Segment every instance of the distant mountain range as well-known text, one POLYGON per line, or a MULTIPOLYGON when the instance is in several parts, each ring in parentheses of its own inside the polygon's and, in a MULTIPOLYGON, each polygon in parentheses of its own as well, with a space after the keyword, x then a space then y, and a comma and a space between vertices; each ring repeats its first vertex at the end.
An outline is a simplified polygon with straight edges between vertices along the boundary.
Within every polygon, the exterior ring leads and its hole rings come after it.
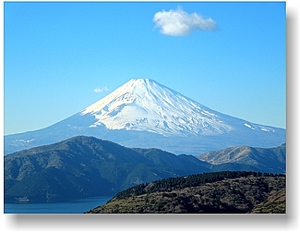
POLYGON ((252 166, 258 170, 262 170, 266 172, 277 173, 285 173, 286 169, 286 145, 285 143, 280 146, 272 148, 255 148, 247 146, 240 146, 232 147, 224 149, 217 151, 208 152, 203 154, 198 155, 197 158, 201 160, 209 163, 215 165, 222 165, 223 167, 227 165, 229 166, 233 164, 246 165, 252 166))
POLYGON ((42 145, 58 142, 78 135, 93 136, 98 138, 112 141, 128 147, 151 148, 157 148, 177 154, 190 154, 197 155, 201 153, 223 149, 229 147, 244 145, 267 148, 277 146, 286 142, 286 130, 279 128, 256 124, 248 121, 223 114, 213 110, 192 100, 169 88, 149 79, 132 79, 105 97, 78 113, 44 129, 17 134, 4 136, 4 152, 7 154, 42 145))
POLYGON ((113 195, 123 190, 141 183, 148 183, 157 180, 172 177, 226 170, 236 170, 281 173, 285 173, 285 145, 275 148, 265 149, 249 148, 232 148, 228 150, 230 154, 222 151, 211 154, 199 155, 200 159, 207 159, 210 163, 203 161, 192 155, 176 155, 162 150, 156 149, 128 148, 112 142, 98 139, 93 137, 78 136, 54 144, 41 146, 9 154, 4 157, 5 202, 18 202, 22 201, 37 202, 45 202, 69 200, 75 198, 80 198, 103 195, 113 195), (223 153, 225 157, 230 156, 231 162, 226 158, 223 164, 218 154, 223 153), (243 157, 241 163, 236 157, 243 157), (219 159, 215 165, 211 163, 219 159), (235 150, 234 156, 229 155, 235 150))

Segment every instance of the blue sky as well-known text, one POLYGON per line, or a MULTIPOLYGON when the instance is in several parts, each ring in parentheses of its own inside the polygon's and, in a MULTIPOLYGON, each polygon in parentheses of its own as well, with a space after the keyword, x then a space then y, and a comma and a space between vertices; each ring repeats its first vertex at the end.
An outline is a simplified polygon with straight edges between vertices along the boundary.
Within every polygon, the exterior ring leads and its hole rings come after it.
POLYGON ((286 46, 285 29, 286 11, 284 2, 231 2, 192 2, 188 3, 180 2, 166 3, 160 2, 102 3, 98 2, 82 3, 20 3, 6 2, 4 8, 4 135, 39 129, 51 125, 80 111, 108 94, 132 78, 150 78, 179 92, 214 110, 260 124, 286 128, 286 46))

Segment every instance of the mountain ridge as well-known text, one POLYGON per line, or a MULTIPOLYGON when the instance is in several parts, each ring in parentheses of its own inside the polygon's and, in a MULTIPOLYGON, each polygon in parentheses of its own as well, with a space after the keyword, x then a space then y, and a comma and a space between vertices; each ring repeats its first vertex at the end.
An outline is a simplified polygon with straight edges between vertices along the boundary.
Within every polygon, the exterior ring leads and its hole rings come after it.
POLYGON ((184 96, 179 93, 152 80, 148 79, 132 79, 110 94, 82 111, 82 116, 89 113, 93 114, 98 121, 90 126, 97 126, 98 123, 104 124, 108 129, 144 130, 167 136, 171 134, 198 134, 202 127, 201 134, 207 134, 222 133, 222 130, 227 131, 231 128, 218 121, 218 117, 214 115, 212 110, 184 96), (206 128, 203 124, 209 119, 213 128, 206 128))
POLYGON ((106 140, 110 140, 128 147, 159 148, 177 154, 191 154, 196 155, 201 153, 238 145, 246 145, 258 147, 266 147, 276 146, 285 142, 286 134, 285 129, 261 125, 220 113, 190 99, 173 90, 150 79, 132 79, 121 86, 103 98, 74 115, 43 129, 17 134, 4 136, 4 146, 6 154, 41 145, 49 144, 80 135, 91 136, 106 140))
POLYGON ((214 165, 218 165, 222 164, 223 165, 235 163, 233 164, 245 164, 250 165, 259 169, 263 169, 267 167, 269 172, 273 172, 284 173, 286 172, 286 145, 285 143, 280 146, 269 148, 268 149, 264 148, 256 148, 248 146, 241 146, 231 147, 216 151, 207 152, 196 156, 200 160, 214 165))
POLYGON ((209 165, 191 156, 195 163, 192 163, 183 156, 178 156, 159 150, 148 150, 143 153, 141 150, 134 150, 109 141, 102 140, 92 137, 79 136, 49 145, 46 145, 17 152, 4 156, 5 201, 12 202, 25 198, 32 202, 46 202, 66 200, 74 198, 79 198, 102 195, 112 195, 123 189, 145 182, 149 182, 158 179, 175 176, 185 175, 205 171, 209 171, 209 165), (151 157, 153 152, 157 154, 153 160, 151 157), (167 164, 163 160, 170 160, 167 164), (180 158, 180 162, 176 161, 180 158))
POLYGON ((225 171, 223 172, 214 172, 160 180, 145 184, 141 184, 125 190, 118 193, 105 204, 97 207, 85 213, 132 213, 162 213, 166 214, 183 213, 275 213, 284 214, 286 211, 286 179, 285 175, 275 175, 266 173, 246 172, 233 172, 225 171))
MULTIPOLYGON (((17 152, 4 156, 4 184, 5 202, 14 202, 25 198, 32 202, 46 202, 68 200, 75 198, 80 198, 104 195, 113 195, 120 191, 135 185, 165 178, 183 176, 208 172, 231 170, 253 171, 262 172, 283 173, 282 168, 274 170, 274 166, 253 166, 246 163, 241 164, 237 163, 232 163, 217 165, 210 164, 202 161, 192 155, 177 155, 158 149, 128 148, 110 141, 102 140, 93 137, 78 136, 56 143, 33 148, 17 152)), ((286 149, 278 148, 284 153, 286 149)), ((268 157, 265 151, 266 159, 268 157)))

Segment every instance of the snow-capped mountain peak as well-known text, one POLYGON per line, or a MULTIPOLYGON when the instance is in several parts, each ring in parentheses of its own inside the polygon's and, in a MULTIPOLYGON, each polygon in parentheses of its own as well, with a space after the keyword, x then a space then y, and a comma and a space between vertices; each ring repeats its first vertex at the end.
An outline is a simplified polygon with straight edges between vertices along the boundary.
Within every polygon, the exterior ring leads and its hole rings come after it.
POLYGON ((40 130, 5 136, 5 154, 41 145, 49 144, 78 135, 93 136, 102 139, 113 141, 129 147, 158 148, 178 154, 197 154, 239 145, 247 145, 255 147, 267 147, 276 146, 285 142, 286 134, 285 129, 278 128, 261 125, 220 113, 198 103, 167 87, 149 79, 132 79, 100 100, 81 111, 61 121, 40 130))
POLYGON ((132 79, 102 99, 88 107, 81 112, 82 115, 91 114, 98 120, 89 127, 96 127, 103 124, 107 129, 116 130, 124 129, 128 130, 147 131, 167 136, 174 134, 180 134, 184 135, 191 134, 220 134, 234 129, 222 121, 219 115, 215 112, 188 98, 175 91, 168 88, 150 79, 132 79))

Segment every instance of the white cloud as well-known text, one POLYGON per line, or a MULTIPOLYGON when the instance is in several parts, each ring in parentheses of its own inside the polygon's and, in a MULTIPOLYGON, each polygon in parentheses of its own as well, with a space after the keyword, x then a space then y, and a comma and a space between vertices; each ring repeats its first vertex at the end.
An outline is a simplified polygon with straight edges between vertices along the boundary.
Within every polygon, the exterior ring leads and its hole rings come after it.
POLYGON ((94 91, 96 93, 101 93, 105 91, 108 91, 108 89, 105 85, 105 87, 99 88, 95 88, 94 91))
POLYGON ((162 34, 174 36, 184 36, 190 34, 192 30, 214 30, 217 28, 217 24, 212 18, 205 19, 201 16, 196 13, 189 14, 180 7, 179 6, 177 10, 163 11, 156 12, 153 19, 157 27, 161 29, 160 31, 162 34))

